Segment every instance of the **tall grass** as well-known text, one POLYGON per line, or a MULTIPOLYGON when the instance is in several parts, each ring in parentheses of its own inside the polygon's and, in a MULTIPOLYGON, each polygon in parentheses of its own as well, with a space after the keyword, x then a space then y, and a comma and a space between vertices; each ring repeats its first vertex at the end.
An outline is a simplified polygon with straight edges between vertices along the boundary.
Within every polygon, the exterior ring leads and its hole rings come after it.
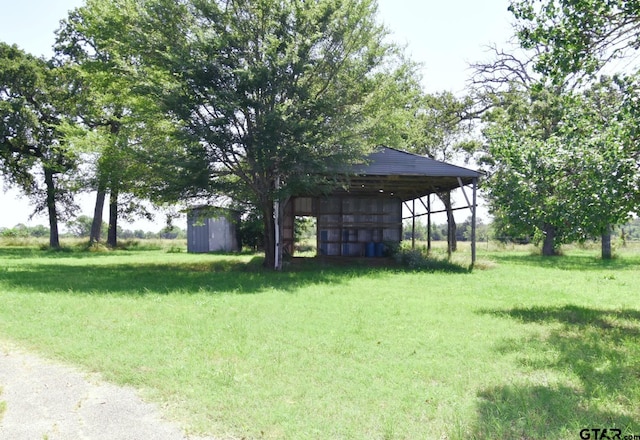
POLYGON ((640 434, 640 303, 637 292, 640 281, 640 255, 629 251, 613 261, 601 262, 594 251, 575 248, 562 257, 546 259, 519 249, 485 252, 480 257, 492 263, 487 271, 459 271, 445 265, 428 271, 306 264, 281 273, 260 270, 260 259, 251 255, 201 255, 137 249, 98 253, 82 252, 50 253, 31 248, 0 248, 0 337, 13 339, 26 347, 103 374, 109 380, 138 387, 149 398, 157 401, 189 431, 231 438, 344 439, 387 438, 514 438, 578 438, 581 428, 617 427, 627 434, 640 434))

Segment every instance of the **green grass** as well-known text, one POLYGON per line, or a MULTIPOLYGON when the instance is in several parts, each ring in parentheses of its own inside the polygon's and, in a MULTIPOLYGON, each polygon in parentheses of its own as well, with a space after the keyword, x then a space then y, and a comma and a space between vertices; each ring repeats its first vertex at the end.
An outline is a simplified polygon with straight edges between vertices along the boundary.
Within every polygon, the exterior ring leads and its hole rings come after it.
MULTIPOLYGON (((306 439, 432 438, 575 439, 582 428, 621 428, 625 434, 640 434, 640 252, 618 249, 619 258, 602 263, 593 249, 567 249, 565 256, 546 259, 516 247, 499 250, 479 248, 483 270, 458 270, 450 265, 440 265, 427 272, 394 268, 340 267, 310 263, 279 273, 260 270, 260 259, 251 255, 195 255, 139 246, 126 251, 96 252, 49 252, 30 247, 0 248, 0 338, 12 339, 27 348, 102 373, 108 380, 137 387, 149 398, 157 401, 190 432, 226 437, 306 439)), ((468 264, 468 254, 457 257, 462 265, 468 264)))

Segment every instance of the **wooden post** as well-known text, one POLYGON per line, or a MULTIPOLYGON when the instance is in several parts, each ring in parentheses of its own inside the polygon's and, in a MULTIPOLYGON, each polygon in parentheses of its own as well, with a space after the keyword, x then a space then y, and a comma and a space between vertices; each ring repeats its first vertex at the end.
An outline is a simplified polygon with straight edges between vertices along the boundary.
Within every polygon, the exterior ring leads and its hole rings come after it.
POLYGON ((415 223, 416 219, 415 214, 415 199, 413 199, 412 202, 412 249, 415 249, 415 223))
POLYGON ((430 195, 428 195, 427 202, 427 212, 428 210, 427 219, 427 251, 430 252, 431 248, 431 212, 430 195))
POLYGON ((473 200, 472 209, 472 232, 471 237, 472 267, 475 263, 476 259, 476 214, 477 208, 476 203, 477 185, 478 179, 473 177, 473 184, 472 182, 473 189, 472 202, 473 200))

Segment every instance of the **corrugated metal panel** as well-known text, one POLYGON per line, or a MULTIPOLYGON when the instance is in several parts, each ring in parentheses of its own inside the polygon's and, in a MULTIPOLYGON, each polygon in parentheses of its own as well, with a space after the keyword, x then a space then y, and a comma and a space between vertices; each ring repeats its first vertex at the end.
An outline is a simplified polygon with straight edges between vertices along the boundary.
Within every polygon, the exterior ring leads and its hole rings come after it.
POLYGON ((207 215, 206 210, 194 209, 189 212, 187 222, 187 248, 188 252, 197 253, 203 253, 215 251, 235 251, 239 250, 237 239, 235 222, 223 216, 213 218, 205 217, 207 215))
POLYGON ((208 225, 209 239, 208 243, 209 251, 222 251, 229 252, 238 250, 235 228, 231 222, 226 217, 216 218, 208 219, 208 225))
POLYGON ((318 219, 317 224, 318 232, 319 254, 331 256, 368 256, 382 252, 367 251, 367 247, 383 246, 382 241, 400 242, 402 222, 402 202, 398 199, 382 199, 378 197, 364 196, 332 196, 319 199, 318 204, 318 219))
POLYGON ((208 222, 198 221, 191 216, 188 223, 188 252, 196 253, 207 252, 209 251, 208 246, 209 243, 208 238, 208 222))

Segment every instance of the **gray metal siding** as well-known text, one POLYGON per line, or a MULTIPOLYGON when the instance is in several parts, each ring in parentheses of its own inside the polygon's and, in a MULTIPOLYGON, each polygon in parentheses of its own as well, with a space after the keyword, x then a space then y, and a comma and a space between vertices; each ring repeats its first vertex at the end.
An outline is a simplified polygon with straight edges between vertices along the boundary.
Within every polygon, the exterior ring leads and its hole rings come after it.
POLYGON ((203 218, 198 215, 198 210, 194 209, 188 214, 187 231, 187 248, 188 252, 197 253, 202 253, 218 251, 223 251, 230 252, 240 250, 237 242, 236 223, 223 216, 214 218, 203 218))
MULTIPOLYGON (((400 242, 402 226, 402 202, 395 198, 365 197, 331 197, 320 198, 318 202, 318 255, 337 256, 373 256, 368 247, 383 249, 384 242, 400 242)), ((376 252, 376 256, 380 256, 380 252, 376 252)))
POLYGON ((234 225, 227 219, 223 217, 212 219, 208 219, 209 239, 209 251, 224 251, 229 252, 238 250, 237 240, 234 225))
POLYGON ((197 224, 192 217, 188 224, 188 243, 187 241, 188 252, 196 253, 209 252, 208 225, 205 221, 204 224, 197 224))

